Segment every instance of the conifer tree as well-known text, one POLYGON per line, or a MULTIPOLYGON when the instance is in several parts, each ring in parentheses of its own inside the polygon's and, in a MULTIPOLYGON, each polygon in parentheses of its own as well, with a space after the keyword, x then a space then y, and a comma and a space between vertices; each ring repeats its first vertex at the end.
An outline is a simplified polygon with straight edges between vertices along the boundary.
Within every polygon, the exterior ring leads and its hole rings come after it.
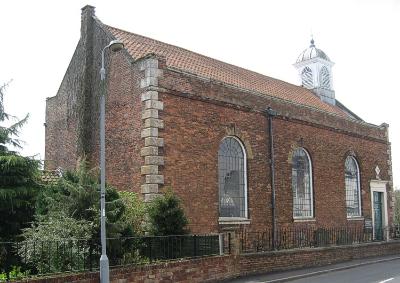
POLYGON ((149 208, 149 218, 151 229, 151 233, 158 236, 177 235, 182 235, 188 232, 186 228, 188 221, 185 215, 183 208, 181 207, 180 200, 170 189, 164 195, 156 198, 151 204, 149 208))
POLYGON ((0 86, 0 216, 0 241, 14 241, 21 232, 21 229, 28 226, 33 219, 35 200, 39 187, 40 187, 36 181, 39 173, 39 162, 30 157, 21 156, 16 150, 22 148, 22 143, 18 138, 21 127, 27 122, 28 114, 21 120, 5 112, 4 103, 4 94, 8 84, 4 84, 0 86), (4 125, 11 122, 11 125, 4 125))

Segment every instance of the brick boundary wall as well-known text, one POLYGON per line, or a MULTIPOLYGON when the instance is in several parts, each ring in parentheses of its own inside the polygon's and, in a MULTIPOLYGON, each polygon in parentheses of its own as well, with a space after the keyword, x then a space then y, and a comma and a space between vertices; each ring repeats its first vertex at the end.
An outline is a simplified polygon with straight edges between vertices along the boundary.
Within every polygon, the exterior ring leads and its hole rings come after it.
MULTIPOLYGON (((389 242, 369 243, 348 246, 317 248, 297 250, 289 250, 239 255, 231 255, 207 257, 195 259, 191 259, 141 266, 134 266, 112 269, 110 272, 110 282, 117 283, 140 282, 150 283, 167 282, 217 282, 233 278, 240 276, 278 271, 282 271, 307 267, 320 266, 356 259, 378 256, 397 254, 400 253, 400 241, 393 241, 389 242)), ((98 272, 58 276, 36 279, 24 280, 18 282, 43 283, 59 283, 64 282, 87 283, 99 282, 98 272)))

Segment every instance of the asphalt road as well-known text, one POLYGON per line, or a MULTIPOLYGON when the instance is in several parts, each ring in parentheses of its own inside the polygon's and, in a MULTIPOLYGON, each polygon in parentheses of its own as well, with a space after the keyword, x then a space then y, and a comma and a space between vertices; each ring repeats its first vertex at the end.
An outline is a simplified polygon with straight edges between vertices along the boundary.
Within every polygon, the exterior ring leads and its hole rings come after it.
POLYGON ((400 283, 400 259, 395 261, 384 262, 368 265, 361 266, 344 270, 333 272, 323 274, 307 278, 296 280, 290 281, 288 282, 295 283, 354 283, 384 283, 388 282, 393 283, 400 283))
POLYGON ((356 267, 347 268, 346 264, 350 266, 355 263, 346 263, 328 267, 314 268, 307 270, 300 270, 289 272, 270 274, 240 278, 230 281, 232 283, 266 283, 279 282, 302 283, 400 283, 400 259, 392 260, 362 265, 356 267), (341 270, 332 271, 320 274, 312 274, 325 271, 336 267, 346 268, 341 270), (307 274, 311 275, 300 279, 295 279, 295 277, 299 275, 303 276, 307 274))

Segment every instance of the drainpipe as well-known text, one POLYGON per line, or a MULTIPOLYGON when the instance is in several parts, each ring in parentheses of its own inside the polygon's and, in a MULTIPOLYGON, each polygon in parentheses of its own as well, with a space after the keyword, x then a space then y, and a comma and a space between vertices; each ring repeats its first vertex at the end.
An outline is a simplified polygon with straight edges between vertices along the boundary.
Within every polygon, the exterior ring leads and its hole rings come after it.
POLYGON ((277 236, 276 212, 276 203, 275 180, 275 165, 274 152, 273 129, 273 119, 278 113, 269 106, 265 111, 267 115, 268 119, 269 143, 269 151, 270 175, 271 187, 272 191, 271 198, 272 220, 272 241, 273 249, 276 250, 277 236))

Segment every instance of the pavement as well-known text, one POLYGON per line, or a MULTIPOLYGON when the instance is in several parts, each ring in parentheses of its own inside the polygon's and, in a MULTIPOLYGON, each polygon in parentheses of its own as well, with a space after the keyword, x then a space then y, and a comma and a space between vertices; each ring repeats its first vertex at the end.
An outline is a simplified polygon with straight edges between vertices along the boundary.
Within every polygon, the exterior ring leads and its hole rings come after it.
POLYGON ((282 272, 278 272, 237 278, 229 281, 231 283, 270 283, 291 282, 295 283, 310 282, 349 282, 353 283, 360 282, 364 283, 371 282, 389 282, 391 283, 400 282, 400 255, 393 255, 391 256, 387 256, 370 258, 354 260, 330 265, 282 272), (350 270, 346 273, 340 272, 340 271, 350 270))

